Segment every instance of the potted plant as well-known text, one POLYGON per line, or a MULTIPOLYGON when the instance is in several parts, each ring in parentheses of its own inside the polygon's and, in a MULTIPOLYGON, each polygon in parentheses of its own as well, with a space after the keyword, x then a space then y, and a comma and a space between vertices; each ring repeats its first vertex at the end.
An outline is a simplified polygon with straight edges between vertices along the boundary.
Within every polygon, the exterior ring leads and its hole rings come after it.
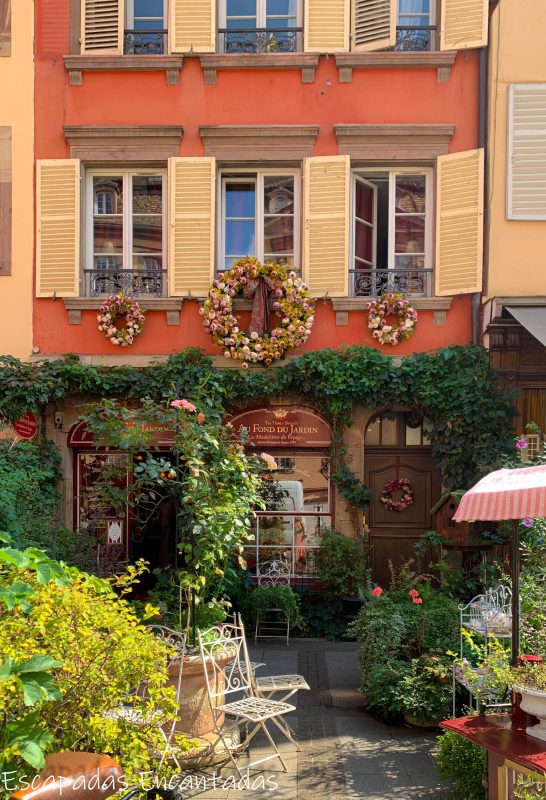
POLYGON ((435 727, 448 716, 452 699, 451 676, 450 665, 444 660, 437 657, 425 656, 418 659, 413 659, 410 664, 410 670, 402 678, 394 691, 394 695, 407 723, 419 727, 435 727))
POLYGON ((539 724, 526 728, 526 734, 546 742, 546 664, 540 663, 527 662, 511 667, 507 672, 507 681, 514 691, 521 695, 521 701, 520 706, 523 711, 538 718, 539 724))
POLYGON ((222 425, 220 415, 208 407, 203 411, 187 399, 177 399, 160 406, 148 400, 137 408, 130 408, 113 401, 104 400, 89 407, 84 418, 96 439, 115 449, 121 449, 129 454, 133 473, 132 484, 122 491, 115 483, 111 472, 98 488, 108 503, 123 510, 127 503, 142 514, 152 514, 167 495, 171 497, 176 520, 178 563, 174 592, 178 595, 178 628, 186 630, 189 645, 180 713, 182 729, 192 736, 202 736, 213 729, 207 698, 203 665, 196 649, 196 630, 199 616, 210 624, 210 614, 197 613, 200 606, 217 602, 210 595, 211 587, 217 586, 232 557, 236 558, 242 563, 243 544, 251 539, 250 527, 255 508, 261 508, 259 472, 264 469, 264 462, 272 469, 275 461, 265 454, 264 458, 246 457, 244 444, 230 425, 222 425), (153 430, 169 431, 169 453, 158 454, 153 430))
POLYGON ((324 585, 327 592, 336 603, 341 600, 344 616, 351 620, 355 618, 362 605, 362 600, 359 596, 359 592, 363 589, 368 577, 368 571, 364 563, 362 544, 332 529, 324 529, 317 555, 317 575, 324 585))

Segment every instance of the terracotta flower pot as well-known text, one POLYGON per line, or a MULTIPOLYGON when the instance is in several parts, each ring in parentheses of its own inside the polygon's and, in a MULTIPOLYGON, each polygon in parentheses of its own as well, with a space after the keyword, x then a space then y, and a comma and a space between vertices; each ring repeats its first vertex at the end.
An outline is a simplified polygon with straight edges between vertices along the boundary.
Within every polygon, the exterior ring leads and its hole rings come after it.
POLYGON ((425 728, 433 728, 438 727, 440 720, 421 720, 416 718, 409 714, 404 714, 404 718, 405 722, 414 727, 425 728))
MULTIPOLYGON (((200 655, 192 655, 186 657, 184 662, 179 714, 181 722, 177 726, 177 731, 182 732, 191 737, 201 737, 214 732, 214 723, 208 697, 204 665, 200 655)), ((178 663, 172 663, 169 668, 169 685, 176 686, 178 679, 178 663)), ((212 676, 209 680, 213 692, 221 691, 223 687, 223 680, 219 677, 214 687, 212 676)), ((225 697, 221 694, 216 699, 216 705, 222 705, 225 697)), ((226 664, 230 659, 224 655, 219 664, 226 664)), ((219 724, 224 724, 222 716, 219 724)))

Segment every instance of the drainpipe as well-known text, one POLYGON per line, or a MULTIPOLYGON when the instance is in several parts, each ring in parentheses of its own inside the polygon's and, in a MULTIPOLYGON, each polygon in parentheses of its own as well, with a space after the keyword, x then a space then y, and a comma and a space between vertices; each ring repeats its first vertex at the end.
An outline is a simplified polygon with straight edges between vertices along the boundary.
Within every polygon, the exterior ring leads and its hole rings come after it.
MULTIPOLYGON (((484 148, 484 215, 483 238, 483 257, 482 261, 483 279, 483 291, 487 292, 487 280, 489 249, 489 213, 488 200, 489 196, 488 157, 488 72, 488 63, 489 47, 480 49, 479 58, 479 96, 478 119, 478 148, 484 148)), ((481 341, 481 292, 472 294, 472 343, 479 345, 481 341)))

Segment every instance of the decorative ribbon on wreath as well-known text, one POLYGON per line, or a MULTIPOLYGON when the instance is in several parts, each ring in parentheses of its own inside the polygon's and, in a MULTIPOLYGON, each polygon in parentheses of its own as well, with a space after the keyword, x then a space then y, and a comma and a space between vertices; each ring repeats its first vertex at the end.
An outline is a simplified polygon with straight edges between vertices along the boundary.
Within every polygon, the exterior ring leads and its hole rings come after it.
POLYGON ((269 292, 275 288, 275 281, 270 278, 261 276, 258 278, 250 279, 244 288, 243 293, 244 300, 253 300, 253 304, 249 329, 250 333, 255 332, 262 336, 269 331, 269 292))

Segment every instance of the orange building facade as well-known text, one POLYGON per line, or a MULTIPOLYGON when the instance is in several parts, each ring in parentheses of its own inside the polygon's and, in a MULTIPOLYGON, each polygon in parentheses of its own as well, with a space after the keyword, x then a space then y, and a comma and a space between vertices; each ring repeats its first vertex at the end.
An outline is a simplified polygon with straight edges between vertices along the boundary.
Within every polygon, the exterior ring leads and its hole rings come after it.
MULTIPOLYGON (((218 367, 231 366, 204 331, 199 309, 213 279, 239 256, 286 259, 301 274, 318 303, 312 333, 303 346, 287 355, 345 345, 378 346, 367 326, 367 303, 385 291, 403 291, 420 315, 412 338, 384 351, 396 357, 472 341, 482 273, 484 140, 480 135, 480 92, 488 34, 489 0, 202 0, 38 0, 36 7, 35 77, 36 239, 33 358, 54 358, 70 351, 95 364, 142 364, 190 346, 204 349, 218 367), (120 352, 97 328, 97 310, 106 296, 122 290, 135 296, 147 312, 144 330, 132 346, 120 352)), ((415 480, 425 480, 422 506, 402 538, 370 513, 369 524, 378 537, 378 576, 394 548, 407 557, 418 533, 430 527, 429 509, 440 488, 425 436, 405 426, 402 409, 383 421, 380 408, 357 409, 346 442, 356 474, 369 482, 391 480, 402 453, 415 480)), ((77 411, 65 406, 63 424, 50 432, 65 453, 65 517, 78 523, 78 447, 67 448, 67 430, 77 422, 77 411)), ((332 497, 329 522, 349 531, 350 524, 343 502, 332 497)), ((248 321, 249 303, 235 301, 244 325, 248 321)))

